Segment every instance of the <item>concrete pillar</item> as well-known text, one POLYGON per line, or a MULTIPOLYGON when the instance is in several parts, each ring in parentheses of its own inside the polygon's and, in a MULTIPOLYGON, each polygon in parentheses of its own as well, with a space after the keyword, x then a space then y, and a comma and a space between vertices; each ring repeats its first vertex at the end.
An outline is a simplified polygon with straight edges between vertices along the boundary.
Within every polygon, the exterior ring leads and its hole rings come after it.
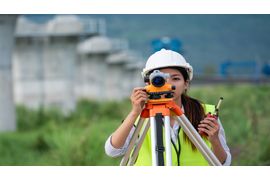
POLYGON ((0 131, 12 131, 16 130, 16 126, 15 107, 13 95, 13 89, 12 66, 12 54, 14 42, 14 35, 17 16, 15 15, 0 15, 0 55, 1 53, 0 60, 0 131))

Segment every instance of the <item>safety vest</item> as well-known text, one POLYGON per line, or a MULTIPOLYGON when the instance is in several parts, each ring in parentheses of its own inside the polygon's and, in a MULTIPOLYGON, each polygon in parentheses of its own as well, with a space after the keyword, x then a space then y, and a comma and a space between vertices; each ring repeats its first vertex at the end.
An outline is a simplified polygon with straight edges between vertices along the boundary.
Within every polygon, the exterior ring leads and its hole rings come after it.
MULTIPOLYGON (((203 156, 199 151, 200 150, 193 151, 191 145, 192 144, 190 144, 184 140, 184 133, 182 129, 182 127, 179 132, 179 136, 181 149, 180 158, 180 166, 206 166, 210 165, 208 163, 203 156)), ((139 152, 138 157, 134 165, 137 166, 150 166, 152 165, 151 140, 151 136, 150 129, 149 129, 143 143, 139 152)), ((177 142, 175 143, 177 150, 176 152, 175 148, 171 142, 172 154, 172 165, 177 166, 178 164, 177 153, 178 150, 179 152, 179 146, 177 142)), ((215 107, 214 105, 204 104, 203 105, 206 114, 207 113, 209 112, 214 113, 215 107)), ((209 141, 205 138, 203 138, 203 139, 209 148, 211 149, 211 145, 209 141)), ((166 162, 166 157, 164 152, 164 162, 166 162)))

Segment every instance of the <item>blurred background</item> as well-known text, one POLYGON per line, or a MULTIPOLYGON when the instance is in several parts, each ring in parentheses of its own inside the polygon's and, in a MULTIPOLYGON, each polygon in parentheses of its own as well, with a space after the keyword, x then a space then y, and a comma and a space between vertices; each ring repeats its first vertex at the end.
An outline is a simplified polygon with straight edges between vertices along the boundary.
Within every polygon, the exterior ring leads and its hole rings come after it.
POLYGON ((131 107, 129 99, 132 88, 139 86, 144 86, 140 73, 148 57, 154 52, 164 48, 180 52, 194 68, 194 79, 191 84, 189 95, 209 104, 216 104, 220 96, 225 97, 220 112, 220 118, 225 130, 227 141, 232 153, 232 165, 270 165, 270 141, 268 140, 270 124, 269 100, 270 96, 270 15, 115 15, 0 15, 0 150, 0 165, 119 165, 120 159, 115 159, 105 156, 104 145, 107 138, 119 125, 128 113, 131 107))

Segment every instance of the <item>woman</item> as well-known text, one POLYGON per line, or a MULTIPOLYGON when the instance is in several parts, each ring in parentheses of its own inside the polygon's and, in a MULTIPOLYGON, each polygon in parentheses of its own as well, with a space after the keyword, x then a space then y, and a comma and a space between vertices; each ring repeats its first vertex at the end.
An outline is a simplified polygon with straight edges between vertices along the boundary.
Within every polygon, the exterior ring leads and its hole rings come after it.
MULTIPOLYGON (((205 142, 212 150, 222 165, 231 165, 231 156, 230 151, 227 145, 224 130, 219 119, 214 119, 205 115, 214 110, 214 105, 206 105, 201 103, 197 100, 188 96, 187 91, 190 82, 193 76, 193 69, 179 53, 169 50, 162 49, 150 56, 142 73, 145 78, 155 70, 160 70, 161 72, 170 74, 170 78, 166 81, 176 87, 173 91, 173 100, 182 110, 191 123, 198 132, 206 134, 205 142)), ((105 146, 106 154, 112 157, 116 157, 124 155, 135 129, 134 124, 142 111, 147 100, 148 96, 143 87, 134 88, 130 98, 132 103, 132 108, 131 110, 123 122, 106 141, 105 146)), ((173 165, 208 165, 208 163, 188 138, 176 121, 175 116, 171 115, 170 119, 172 144, 173 149, 172 152, 172 157, 173 165)), ((143 143, 137 159, 135 165, 151 165, 151 149, 149 131, 143 143)))

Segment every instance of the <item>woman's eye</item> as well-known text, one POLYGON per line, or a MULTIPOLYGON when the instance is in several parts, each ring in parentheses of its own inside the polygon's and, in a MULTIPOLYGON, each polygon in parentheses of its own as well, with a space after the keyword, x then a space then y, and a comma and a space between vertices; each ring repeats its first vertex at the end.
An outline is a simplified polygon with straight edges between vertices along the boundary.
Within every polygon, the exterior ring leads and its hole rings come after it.
POLYGON ((180 80, 180 78, 173 78, 174 81, 180 80))

